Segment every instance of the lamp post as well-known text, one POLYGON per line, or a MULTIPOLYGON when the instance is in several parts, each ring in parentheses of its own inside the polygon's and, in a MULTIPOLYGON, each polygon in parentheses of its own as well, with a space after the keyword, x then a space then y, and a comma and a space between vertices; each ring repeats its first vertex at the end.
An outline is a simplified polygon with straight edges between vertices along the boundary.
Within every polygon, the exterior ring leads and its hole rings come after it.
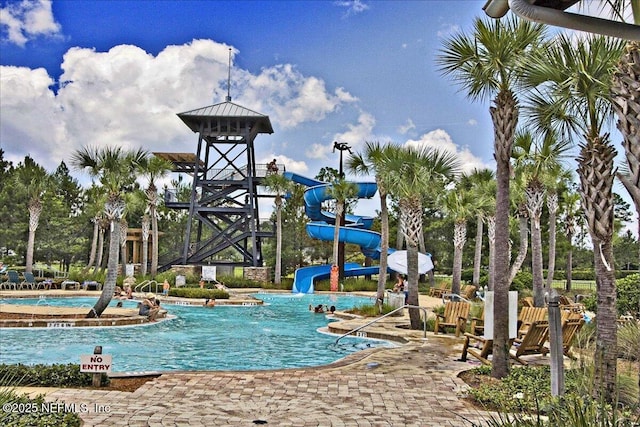
POLYGON ((339 172, 340 178, 344 178, 343 165, 343 153, 346 149, 350 154, 352 153, 350 147, 347 143, 343 142, 339 142, 335 141, 333 147, 333 151, 334 153, 336 149, 340 151, 339 164, 339 172))
MULTIPOLYGON (((340 142, 334 141, 333 148, 333 153, 336 149, 340 152, 339 163, 339 173, 340 179, 344 179, 343 164, 343 152, 347 150, 350 154, 352 153, 349 145, 345 142, 340 142)), ((339 242, 338 247, 338 272, 340 280, 344 279, 345 251, 345 242, 339 242)), ((341 227, 345 225, 345 214, 344 209, 339 218, 336 218, 336 222, 335 226, 339 226, 341 227)))

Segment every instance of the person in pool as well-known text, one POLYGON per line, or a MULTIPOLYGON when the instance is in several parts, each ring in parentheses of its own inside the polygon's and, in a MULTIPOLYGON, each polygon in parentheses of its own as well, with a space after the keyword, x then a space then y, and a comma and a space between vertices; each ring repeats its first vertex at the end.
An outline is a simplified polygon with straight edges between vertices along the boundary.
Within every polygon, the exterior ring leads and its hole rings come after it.
POLYGON ((208 297, 205 301, 204 306, 207 307, 214 307, 215 305, 215 299, 213 298, 209 299, 208 297))
POLYGON ((314 309, 314 312, 317 313, 324 313, 324 308, 322 304, 318 304, 314 309))
POLYGON ((156 317, 159 311, 159 304, 156 303, 155 294, 151 293, 147 293, 145 298, 142 302, 139 309, 139 315, 143 316, 147 316, 147 317, 150 322, 156 322, 156 317))

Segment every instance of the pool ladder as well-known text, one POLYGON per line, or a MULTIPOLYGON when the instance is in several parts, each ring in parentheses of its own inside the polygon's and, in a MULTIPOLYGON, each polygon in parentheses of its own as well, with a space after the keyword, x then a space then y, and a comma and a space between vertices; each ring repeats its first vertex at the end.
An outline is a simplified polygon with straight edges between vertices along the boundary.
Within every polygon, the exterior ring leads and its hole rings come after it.
POLYGON ((426 307, 411 305, 403 305, 386 314, 371 321, 365 324, 353 329, 337 338, 334 345, 337 345, 339 341, 343 338, 361 330, 362 329, 375 323, 405 308, 416 308, 422 310, 424 313, 424 319, 423 323, 424 327, 424 338, 426 338, 427 327, 427 316, 428 312, 426 307))

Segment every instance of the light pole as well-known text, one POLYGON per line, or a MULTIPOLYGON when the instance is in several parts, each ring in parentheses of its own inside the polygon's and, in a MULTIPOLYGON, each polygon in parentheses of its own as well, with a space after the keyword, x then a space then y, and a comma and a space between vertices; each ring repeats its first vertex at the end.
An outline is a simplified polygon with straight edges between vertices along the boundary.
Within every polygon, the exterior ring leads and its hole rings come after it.
POLYGON ((350 147, 347 143, 343 142, 339 142, 335 141, 334 143, 332 152, 335 152, 336 148, 340 152, 339 163, 339 172, 340 178, 344 178, 343 165, 343 153, 345 150, 352 154, 350 147))
MULTIPOLYGON (((336 149, 340 152, 339 163, 339 173, 340 179, 344 179, 343 164, 343 152, 347 151, 352 154, 350 147, 346 142, 340 142, 334 141, 333 148, 334 153, 336 149)), ((340 280, 344 279, 345 251, 345 244, 342 240, 338 245, 338 252, 337 256, 338 260, 339 278, 340 280)), ((344 209, 339 218, 336 218, 335 226, 343 227, 345 224, 345 214, 344 209)))

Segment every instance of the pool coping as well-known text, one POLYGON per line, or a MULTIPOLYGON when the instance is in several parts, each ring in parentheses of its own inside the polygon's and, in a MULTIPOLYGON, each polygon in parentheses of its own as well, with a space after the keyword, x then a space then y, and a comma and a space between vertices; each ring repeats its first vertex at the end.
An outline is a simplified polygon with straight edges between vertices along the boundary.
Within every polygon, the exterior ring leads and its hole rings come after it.
MULTIPOLYGON (((51 328, 139 326, 156 323, 149 321, 147 317, 138 315, 138 309, 109 307, 103 312, 108 315, 98 318, 79 317, 91 308, 55 307, 40 305, 25 305, 15 306, 11 304, 0 304, 0 312, 10 313, 25 316, 17 318, 0 319, 0 329, 7 328, 51 328)), ((98 297, 102 291, 66 290, 62 291, 58 290, 43 291, 33 290, 22 290, 18 291, 0 291, 0 299, 39 298, 49 298, 98 297)), ((243 294, 232 294, 231 299, 216 299, 216 306, 256 306, 263 305, 263 301, 243 294)), ((185 306, 203 306, 206 300, 201 298, 195 299, 158 295, 160 304, 185 306)), ((161 309, 156 320, 168 320, 167 311, 161 309)), ((133 300, 139 302, 144 298, 144 294, 136 293, 133 300)))

